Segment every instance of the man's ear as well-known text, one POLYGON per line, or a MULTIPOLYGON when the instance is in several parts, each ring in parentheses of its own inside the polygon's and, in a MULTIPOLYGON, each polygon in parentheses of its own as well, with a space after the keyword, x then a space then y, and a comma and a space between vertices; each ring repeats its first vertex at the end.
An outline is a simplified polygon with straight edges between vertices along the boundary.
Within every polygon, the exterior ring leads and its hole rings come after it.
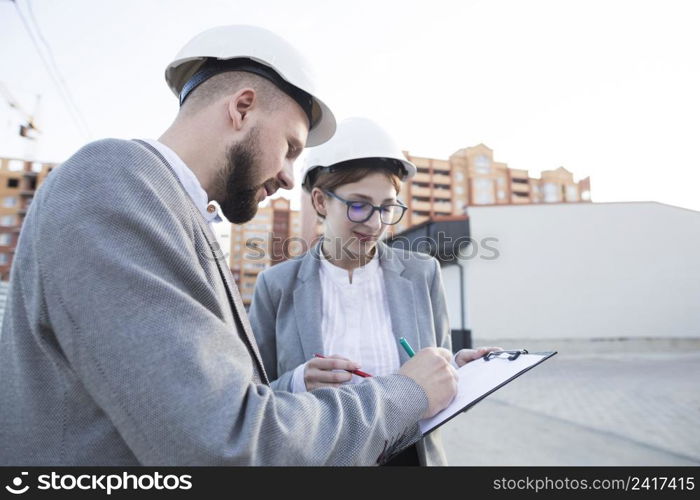
POLYGON ((241 89, 231 96, 228 102, 228 108, 229 118, 233 126, 237 131, 243 128, 244 122, 249 112, 257 105, 257 95, 255 90, 251 88, 244 88, 241 89))
POLYGON ((325 217, 327 215, 326 198, 324 194, 320 188, 314 187, 311 193, 311 201, 313 206, 318 214, 325 217))

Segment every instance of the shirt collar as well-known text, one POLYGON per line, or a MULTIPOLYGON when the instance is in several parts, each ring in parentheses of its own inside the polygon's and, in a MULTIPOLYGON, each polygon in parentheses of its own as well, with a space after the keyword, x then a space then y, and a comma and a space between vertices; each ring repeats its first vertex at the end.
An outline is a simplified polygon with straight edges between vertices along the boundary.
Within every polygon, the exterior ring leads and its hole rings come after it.
POLYGON ((325 274, 335 283, 340 285, 349 286, 364 283, 371 279, 376 273, 379 268, 379 253, 376 248, 372 259, 363 266, 354 269, 352 273, 352 284, 350 281, 348 270, 342 268, 335 265, 328 261, 321 248, 320 250, 321 270, 325 274))
POLYGON ((172 149, 156 140, 152 140, 146 139, 145 141, 159 151, 168 162, 174 171, 187 193, 193 201, 196 207, 208 223, 222 222, 222 220, 215 205, 209 203, 207 194, 192 171, 177 154, 172 149), (208 208, 213 206, 213 209, 208 208))

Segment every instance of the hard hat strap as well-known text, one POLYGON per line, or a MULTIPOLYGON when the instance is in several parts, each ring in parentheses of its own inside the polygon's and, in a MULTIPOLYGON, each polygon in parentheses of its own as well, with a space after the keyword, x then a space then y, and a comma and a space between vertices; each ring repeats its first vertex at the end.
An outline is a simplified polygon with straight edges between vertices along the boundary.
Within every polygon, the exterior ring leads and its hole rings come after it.
POLYGON ((240 58, 223 60, 219 59, 209 58, 204 64, 185 84, 180 93, 180 105, 182 106, 188 96, 195 88, 208 79, 220 73, 232 71, 241 71, 255 74, 266 79, 274 84, 298 103, 307 116, 311 129, 320 117, 313 118, 313 98, 306 92, 284 80, 279 74, 269 67, 247 58, 240 58))

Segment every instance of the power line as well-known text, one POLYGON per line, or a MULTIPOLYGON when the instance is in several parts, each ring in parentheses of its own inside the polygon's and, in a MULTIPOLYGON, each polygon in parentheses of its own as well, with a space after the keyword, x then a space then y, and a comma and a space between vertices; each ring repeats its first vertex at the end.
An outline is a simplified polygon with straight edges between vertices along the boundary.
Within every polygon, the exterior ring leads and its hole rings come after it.
POLYGON ((33 31, 29 22, 20 8, 16 0, 10 0, 15 6, 20 18, 44 64, 68 110, 77 126, 80 131, 89 139, 91 135, 90 129, 75 101, 59 69, 49 45, 42 33, 34 16, 30 1, 27 0, 27 9, 34 27, 33 31), (45 47, 45 51, 41 49, 36 33, 45 47))
POLYGON ((42 33, 37 22, 32 9, 31 0, 27 0, 26 3, 29 14, 37 34, 44 45, 50 62, 55 74, 63 89, 64 93, 73 109, 75 114, 83 128, 83 132, 88 138, 92 135, 89 127, 75 100, 72 95, 68 86, 59 69, 52 51, 48 43, 42 33))

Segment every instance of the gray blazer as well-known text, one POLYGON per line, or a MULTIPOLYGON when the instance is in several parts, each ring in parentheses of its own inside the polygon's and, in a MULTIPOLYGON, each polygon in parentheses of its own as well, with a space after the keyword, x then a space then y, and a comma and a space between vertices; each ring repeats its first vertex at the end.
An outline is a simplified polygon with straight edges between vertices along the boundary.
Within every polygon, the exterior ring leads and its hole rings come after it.
MULTIPOLYGON (((321 331, 321 289, 319 273, 319 257, 320 245, 316 245, 301 257, 283 262, 267 269, 258 276, 254 297, 250 309, 250 319, 265 367, 273 388, 291 390, 292 373, 295 368, 323 350, 321 331)), ((405 337, 416 351, 429 346, 439 346, 451 350, 451 339, 444 292, 439 264, 436 259, 424 254, 398 251, 381 242, 378 246, 380 265, 383 271, 393 331, 396 339, 401 365, 408 360, 408 356, 398 343, 400 337, 405 337)), ((423 465, 446 465, 446 459, 440 442, 439 431, 435 431, 418 443, 419 458, 423 465)))
POLYGON ((365 385, 295 395, 284 391, 275 392, 268 384, 239 296, 209 228, 169 166, 155 151, 134 141, 106 140, 89 144, 51 173, 36 195, 26 216, 12 269, 8 300, 0 337, 0 465, 196 465, 379 464, 421 437, 417 422, 428 405, 423 389, 407 376, 378 377, 365 385))

